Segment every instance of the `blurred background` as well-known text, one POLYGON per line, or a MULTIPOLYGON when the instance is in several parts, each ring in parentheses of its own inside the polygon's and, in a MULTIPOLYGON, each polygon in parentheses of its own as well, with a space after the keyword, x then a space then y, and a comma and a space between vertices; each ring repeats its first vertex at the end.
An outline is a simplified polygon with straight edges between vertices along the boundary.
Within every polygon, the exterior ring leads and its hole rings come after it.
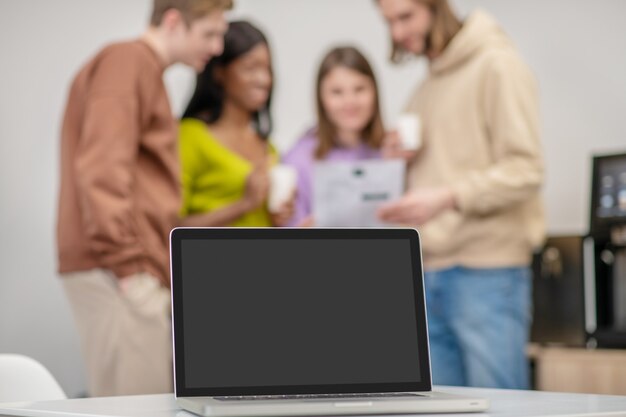
MULTIPOLYGON (((85 379, 70 311, 57 278, 54 239, 60 123, 69 83, 78 68, 104 44, 138 36, 146 26, 151 0, 0 0, 0 266, 0 352, 18 352, 34 357, 48 367, 71 398, 85 392, 85 379)), ((452 2, 463 17, 477 7, 492 13, 514 41, 536 76, 540 85, 547 180, 544 189, 549 234, 585 234, 588 227, 592 155, 626 151, 626 25, 626 2, 621 0, 457 0, 452 2)), ((374 66, 381 90, 383 113, 388 127, 392 125, 426 69, 425 62, 413 61, 399 68, 388 63, 389 45, 386 25, 371 0, 238 0, 230 17, 250 19, 268 34, 272 49, 276 83, 273 107, 275 126, 273 141, 284 152, 314 120, 314 77, 320 58, 331 46, 352 44, 363 50, 374 66)), ((193 87, 194 75, 180 66, 167 71, 166 80, 174 110, 179 114, 193 87)))

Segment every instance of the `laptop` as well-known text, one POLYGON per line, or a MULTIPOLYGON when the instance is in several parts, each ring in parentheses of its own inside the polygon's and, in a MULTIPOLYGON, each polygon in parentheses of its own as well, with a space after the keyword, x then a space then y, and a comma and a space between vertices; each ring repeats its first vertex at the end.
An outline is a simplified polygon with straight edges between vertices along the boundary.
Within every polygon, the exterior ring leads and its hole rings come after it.
POLYGON ((176 228, 170 234, 175 392, 177 404, 183 409, 204 416, 270 416, 396 414, 485 411, 488 407, 487 399, 465 397, 432 391, 419 233, 412 229, 316 229, 176 228))

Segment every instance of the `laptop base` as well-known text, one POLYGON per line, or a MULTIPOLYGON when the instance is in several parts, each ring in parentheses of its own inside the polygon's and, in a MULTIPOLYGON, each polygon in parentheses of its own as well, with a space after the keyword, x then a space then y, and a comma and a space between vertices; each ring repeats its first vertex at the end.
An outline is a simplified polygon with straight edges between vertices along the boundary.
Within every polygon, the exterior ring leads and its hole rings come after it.
POLYGON ((426 392, 411 396, 397 397, 361 397, 329 399, 312 399, 248 400, 226 401, 210 397, 185 397, 177 398, 177 403, 184 409, 203 416, 212 417, 281 416, 301 416, 387 414, 443 413, 458 412, 479 412, 487 410, 489 406, 488 400, 484 399, 467 397, 439 392, 426 392))

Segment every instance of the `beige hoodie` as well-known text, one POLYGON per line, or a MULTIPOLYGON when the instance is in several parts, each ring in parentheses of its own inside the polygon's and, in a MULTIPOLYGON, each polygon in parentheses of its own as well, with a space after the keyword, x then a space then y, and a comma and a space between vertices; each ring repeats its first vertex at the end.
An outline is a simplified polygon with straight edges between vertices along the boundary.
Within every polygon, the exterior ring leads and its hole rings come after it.
POLYGON ((497 23, 486 13, 478 11, 472 14, 442 54, 431 62, 430 74, 409 102, 408 111, 418 113, 422 120, 424 146, 409 168, 409 189, 446 185, 452 187, 460 209, 447 211, 419 228, 422 237, 425 268, 429 270, 457 266, 480 268, 528 266, 533 248, 541 243, 544 235, 543 211, 539 192, 543 179, 543 168, 540 141, 538 94, 533 76, 497 23))

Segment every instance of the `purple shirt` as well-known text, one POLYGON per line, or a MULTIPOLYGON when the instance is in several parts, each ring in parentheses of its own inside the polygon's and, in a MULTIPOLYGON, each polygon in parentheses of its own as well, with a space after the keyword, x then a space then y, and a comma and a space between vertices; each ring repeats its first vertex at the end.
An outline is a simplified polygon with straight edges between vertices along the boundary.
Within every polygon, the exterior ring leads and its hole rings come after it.
MULTIPOLYGON (((282 162, 295 168, 298 174, 297 183, 297 192, 294 215, 287 225, 290 226, 296 226, 312 213, 313 197, 313 172, 314 164, 317 162, 314 155, 318 144, 316 129, 311 129, 301 138, 297 142, 289 152, 284 155, 282 162)), ((379 159, 381 156, 379 150, 370 147, 364 144, 360 144, 357 148, 345 148, 335 147, 325 156, 324 161, 356 161, 368 159, 379 159)))

